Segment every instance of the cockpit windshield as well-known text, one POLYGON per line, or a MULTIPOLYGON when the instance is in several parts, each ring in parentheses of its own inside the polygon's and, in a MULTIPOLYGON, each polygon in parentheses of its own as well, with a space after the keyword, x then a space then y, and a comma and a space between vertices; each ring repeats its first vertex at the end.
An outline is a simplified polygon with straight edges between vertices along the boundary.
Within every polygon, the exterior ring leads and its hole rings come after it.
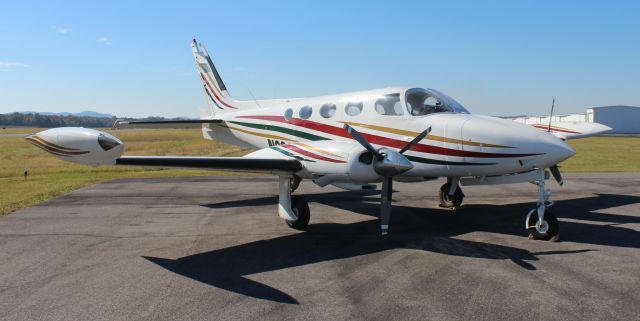
POLYGON ((405 95, 405 99, 409 113, 414 116, 422 116, 434 113, 446 112, 461 113, 469 113, 464 107, 450 97, 438 91, 432 89, 414 88, 406 91, 405 95))

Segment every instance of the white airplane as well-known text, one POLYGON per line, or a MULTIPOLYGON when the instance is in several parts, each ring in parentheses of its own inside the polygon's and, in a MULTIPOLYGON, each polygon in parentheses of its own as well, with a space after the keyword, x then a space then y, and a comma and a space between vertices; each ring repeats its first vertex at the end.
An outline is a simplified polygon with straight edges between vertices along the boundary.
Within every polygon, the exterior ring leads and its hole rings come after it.
POLYGON ((575 155, 575 151, 554 135, 510 120, 472 114, 454 99, 434 89, 416 88, 389 88, 302 99, 239 101, 231 97, 204 46, 193 40, 192 49, 211 116, 196 120, 151 122, 118 122, 118 126, 194 125, 201 127, 204 138, 255 149, 251 154, 241 157, 124 156, 124 143, 111 134, 84 128, 54 128, 26 137, 28 141, 63 160, 89 165, 131 165, 165 167, 196 168, 269 173, 278 176, 279 193, 278 214, 293 229, 304 229, 311 219, 308 204, 302 197, 291 195, 303 178, 323 187, 330 184, 348 190, 375 189, 372 184, 382 182, 380 224, 382 235, 389 230, 393 181, 416 182, 446 177, 448 181, 440 189, 441 206, 455 208, 460 206, 464 196, 460 186, 532 182, 538 185, 538 205, 527 214, 525 224, 530 233, 530 238, 552 240, 557 238, 559 230, 557 218, 548 210, 550 191, 544 187, 548 169, 562 186, 563 182, 557 164, 575 155))

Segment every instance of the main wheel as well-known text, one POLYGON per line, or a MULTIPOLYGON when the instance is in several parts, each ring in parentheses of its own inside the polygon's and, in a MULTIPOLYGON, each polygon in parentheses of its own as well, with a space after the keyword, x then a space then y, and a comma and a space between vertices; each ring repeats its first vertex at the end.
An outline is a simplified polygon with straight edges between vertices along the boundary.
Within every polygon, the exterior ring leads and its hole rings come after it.
POLYGON ((458 186, 455 191, 453 196, 449 196, 450 183, 445 183, 440 189, 440 206, 447 208, 452 208, 459 207, 462 203, 464 196, 460 187, 458 186))
POLYGON ((305 229, 308 225, 310 218, 310 212, 307 201, 303 197, 297 196, 292 196, 291 201, 291 206, 292 210, 297 216, 297 220, 293 221, 289 220, 285 220, 288 226, 294 229, 301 230, 305 229))
POLYGON ((533 226, 527 230, 529 230, 529 239, 542 240, 552 241, 553 242, 558 240, 559 236, 559 224, 557 218, 549 210, 545 210, 544 218, 541 225, 538 222, 538 215, 534 212, 529 217, 528 226, 533 226))
POLYGON ((291 193, 295 192, 299 186, 302 180, 299 176, 295 175, 290 179, 290 189, 291 193))

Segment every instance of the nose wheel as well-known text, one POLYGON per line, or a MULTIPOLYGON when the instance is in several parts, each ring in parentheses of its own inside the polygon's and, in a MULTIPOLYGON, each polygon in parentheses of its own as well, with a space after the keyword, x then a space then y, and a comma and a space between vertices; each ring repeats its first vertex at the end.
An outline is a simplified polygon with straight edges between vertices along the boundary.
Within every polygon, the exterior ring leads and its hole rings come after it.
POLYGON ((451 187, 451 182, 448 182, 441 186, 439 194, 440 202, 440 207, 452 209, 459 208, 463 201, 464 195, 459 185, 457 184, 454 194, 450 195, 451 187))
POLYGON ((547 209, 554 204, 548 200, 551 194, 550 190, 545 189, 545 169, 538 169, 539 174, 539 178, 537 182, 539 197, 536 208, 528 212, 526 219, 526 228, 529 233, 529 239, 536 240, 557 241, 559 238, 559 224, 556 216, 547 209))
POLYGON ((544 217, 541 222, 536 215, 533 214, 537 211, 534 209, 529 212, 527 219, 527 223, 529 234, 528 238, 532 240, 536 240, 557 241, 559 236, 559 224, 557 219, 554 214, 549 211, 550 210, 545 210, 544 217))

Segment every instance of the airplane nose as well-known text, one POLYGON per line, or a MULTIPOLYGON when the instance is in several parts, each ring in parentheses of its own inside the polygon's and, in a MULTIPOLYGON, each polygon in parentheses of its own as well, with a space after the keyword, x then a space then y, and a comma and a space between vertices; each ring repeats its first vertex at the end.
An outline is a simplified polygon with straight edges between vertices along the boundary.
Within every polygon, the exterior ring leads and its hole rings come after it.
MULTIPOLYGON (((548 168, 575 155, 575 151, 558 137, 530 126, 509 120, 491 117, 474 115, 468 116, 463 125, 462 136, 463 140, 474 142, 488 142, 478 147, 468 143, 461 146, 462 150, 471 152, 476 151, 494 155, 495 162, 499 162, 505 168, 520 170, 529 170, 535 168, 548 168)), ((474 161, 480 162, 482 155, 474 158, 465 155, 465 160, 469 162, 474 161)))
POLYGON ((567 144, 562 140, 550 134, 545 133, 538 135, 537 139, 543 146, 542 151, 543 149, 545 155, 544 164, 538 165, 542 167, 547 167, 552 166, 561 162, 575 155, 575 151, 567 144))

